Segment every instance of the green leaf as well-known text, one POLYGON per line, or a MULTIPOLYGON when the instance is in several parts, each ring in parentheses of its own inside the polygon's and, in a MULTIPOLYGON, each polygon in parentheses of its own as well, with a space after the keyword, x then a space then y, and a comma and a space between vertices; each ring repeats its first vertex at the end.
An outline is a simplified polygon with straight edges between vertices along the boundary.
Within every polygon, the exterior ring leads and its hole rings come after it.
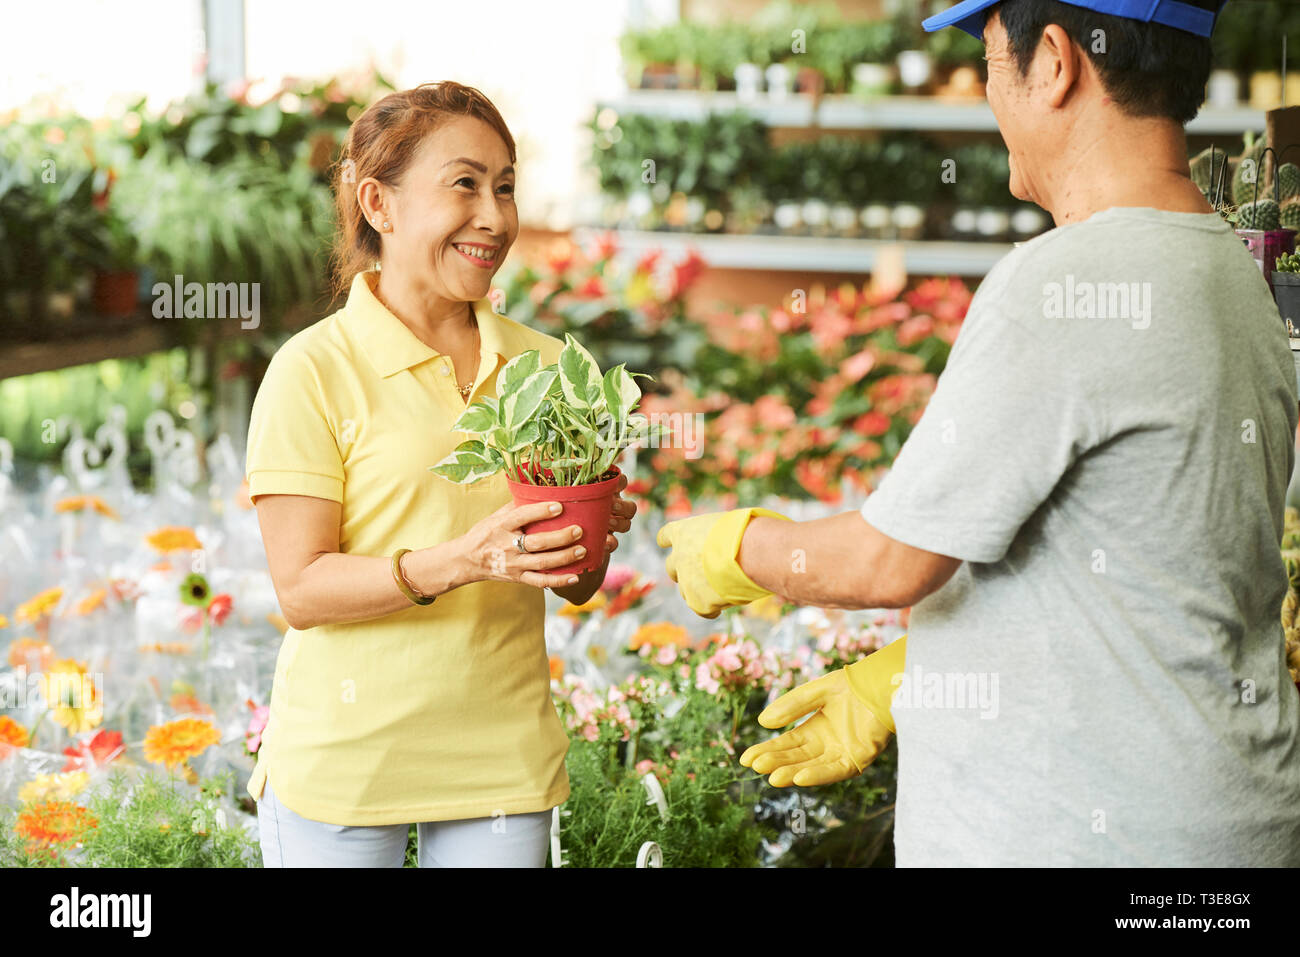
POLYGON ((558 373, 552 368, 537 372, 527 377, 514 389, 501 398, 501 416, 502 424, 507 430, 514 431, 520 429, 534 417, 558 373))
POLYGON ((462 431, 474 434, 483 434, 488 432, 498 425, 497 411, 477 401, 464 410, 453 425, 453 431, 462 431))
POLYGON ((514 357, 504 366, 499 376, 497 391, 498 396, 503 396, 529 376, 539 371, 540 367, 540 352, 536 350, 530 350, 514 357))
POLYGON ((589 408, 600 400, 601 381, 598 366, 591 354, 574 338, 569 334, 565 333, 566 344, 559 357, 559 368, 561 385, 565 399, 571 404, 580 408, 589 408))

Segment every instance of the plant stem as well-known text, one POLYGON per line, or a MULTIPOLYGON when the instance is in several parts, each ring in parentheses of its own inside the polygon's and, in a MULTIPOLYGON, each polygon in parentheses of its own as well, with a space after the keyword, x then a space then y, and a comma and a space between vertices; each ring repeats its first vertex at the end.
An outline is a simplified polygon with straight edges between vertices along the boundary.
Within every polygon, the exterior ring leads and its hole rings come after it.
POLYGON ((53 710, 48 707, 37 719, 28 735, 28 748, 33 747, 35 740, 37 730, 41 725, 45 717, 53 710))

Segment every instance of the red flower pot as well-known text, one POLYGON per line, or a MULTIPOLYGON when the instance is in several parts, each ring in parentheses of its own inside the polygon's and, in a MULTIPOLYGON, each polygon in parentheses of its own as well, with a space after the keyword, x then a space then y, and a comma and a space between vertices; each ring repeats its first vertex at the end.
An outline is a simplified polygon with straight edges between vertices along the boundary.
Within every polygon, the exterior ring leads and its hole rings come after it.
MULTIPOLYGON (((558 486, 538 485, 517 481, 507 473, 507 483, 516 506, 542 502, 558 501, 564 506, 560 515, 525 525, 521 531, 530 534, 565 528, 574 524, 581 526, 583 535, 573 544, 586 547, 586 555, 582 560, 559 567, 544 570, 546 574, 580 574, 597 569, 604 562, 605 544, 621 471, 614 465, 599 482, 576 486, 558 486)), ((548 468, 541 473, 548 478, 553 473, 548 468)), ((522 477, 525 473, 520 466, 517 476, 522 477)))
POLYGON ((100 316, 118 318, 131 316, 136 311, 138 291, 138 275, 136 271, 121 271, 117 272, 95 272, 92 290, 92 301, 95 312, 100 316))

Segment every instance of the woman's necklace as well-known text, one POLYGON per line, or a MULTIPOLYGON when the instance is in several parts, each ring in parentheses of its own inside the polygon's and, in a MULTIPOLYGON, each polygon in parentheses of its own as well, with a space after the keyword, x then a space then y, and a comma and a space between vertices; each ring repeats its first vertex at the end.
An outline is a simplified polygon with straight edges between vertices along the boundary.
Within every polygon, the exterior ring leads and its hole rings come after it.
MULTIPOLYGON (((479 333, 477 320, 472 303, 467 303, 470 319, 474 327, 476 343, 475 348, 476 352, 481 350, 481 337, 479 333)), ((467 400, 474 383, 473 379, 466 385, 462 386, 458 385, 457 389, 463 400, 467 400)), ((372 291, 381 305, 391 313, 392 311, 380 295, 376 286, 372 291)))

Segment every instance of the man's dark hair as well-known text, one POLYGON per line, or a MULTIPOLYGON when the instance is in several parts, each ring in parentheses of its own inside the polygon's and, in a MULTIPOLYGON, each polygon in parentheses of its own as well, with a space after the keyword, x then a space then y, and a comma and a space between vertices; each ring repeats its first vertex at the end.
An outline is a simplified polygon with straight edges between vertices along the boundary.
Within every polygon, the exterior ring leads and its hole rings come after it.
MULTIPOLYGON (((1022 76, 1026 76, 1045 27, 1057 23, 1090 57, 1108 94, 1130 115, 1168 117, 1184 125, 1195 117, 1203 100, 1211 66, 1211 39, 1160 24, 1107 15, 1057 0, 1004 0, 995 7, 1008 38, 1010 53, 1022 76), (1105 52, 1094 52, 1096 30, 1103 30, 1105 52)), ((1213 12, 1219 9, 1219 0, 1181 0, 1186 4, 1213 12)))

